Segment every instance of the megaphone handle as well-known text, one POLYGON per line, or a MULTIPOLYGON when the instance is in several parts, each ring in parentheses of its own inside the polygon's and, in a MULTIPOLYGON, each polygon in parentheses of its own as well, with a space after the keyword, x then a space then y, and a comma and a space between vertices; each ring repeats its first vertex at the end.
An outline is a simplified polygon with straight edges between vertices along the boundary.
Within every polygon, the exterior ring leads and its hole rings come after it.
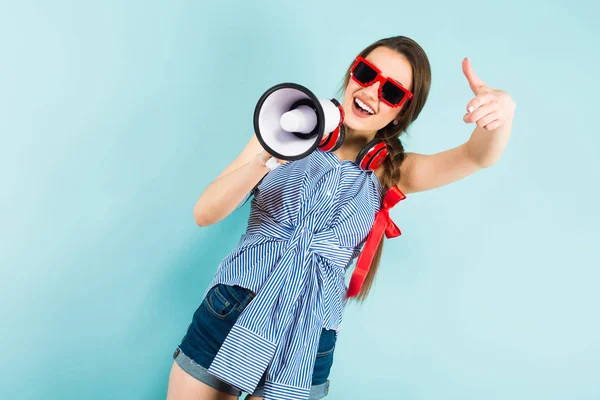
POLYGON ((271 171, 281 165, 277 160, 275 157, 273 157, 269 159, 265 164, 271 171))

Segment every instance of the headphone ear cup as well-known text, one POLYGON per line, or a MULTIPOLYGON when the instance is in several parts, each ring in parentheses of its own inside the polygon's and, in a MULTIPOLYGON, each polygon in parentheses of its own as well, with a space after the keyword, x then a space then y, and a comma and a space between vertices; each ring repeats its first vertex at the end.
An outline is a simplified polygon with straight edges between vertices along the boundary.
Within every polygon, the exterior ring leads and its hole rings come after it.
POLYGON ((333 151, 332 152, 338 149, 343 143, 345 139, 345 136, 346 130, 344 125, 339 126, 337 129, 339 132, 336 142, 336 143, 332 150, 329 151, 333 151))
POLYGON ((341 125, 324 138, 322 140, 318 147, 320 150, 330 152, 337 150, 343 143, 345 138, 345 126, 341 125))
POLYGON ((384 161, 388 155, 388 151, 387 146, 383 140, 379 139, 373 139, 359 152, 356 159, 356 163, 364 170, 374 170, 378 168, 384 161))

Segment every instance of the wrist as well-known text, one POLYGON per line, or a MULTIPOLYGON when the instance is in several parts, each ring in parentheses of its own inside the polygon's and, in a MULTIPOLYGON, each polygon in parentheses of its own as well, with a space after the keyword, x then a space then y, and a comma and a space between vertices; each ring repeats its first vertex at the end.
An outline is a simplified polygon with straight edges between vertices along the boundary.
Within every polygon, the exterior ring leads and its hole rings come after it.
POLYGON ((248 164, 249 168, 250 168, 260 173, 265 174, 271 170, 266 166, 266 162, 261 159, 261 157, 254 157, 248 164))

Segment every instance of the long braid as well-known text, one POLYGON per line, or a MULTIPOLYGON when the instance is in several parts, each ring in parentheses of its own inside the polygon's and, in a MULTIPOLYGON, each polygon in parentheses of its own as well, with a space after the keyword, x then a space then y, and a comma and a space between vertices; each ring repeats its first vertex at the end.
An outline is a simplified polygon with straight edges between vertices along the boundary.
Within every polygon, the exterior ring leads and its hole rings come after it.
MULTIPOLYGON (((381 39, 365 48, 359 55, 365 57, 376 48, 382 46, 396 51, 405 56, 411 65, 413 74, 412 86, 413 98, 403 106, 397 118, 398 124, 391 122, 376 133, 375 137, 385 141, 388 148, 388 156, 384 162, 382 177, 380 181, 385 194, 388 190, 399 183, 401 179, 400 167, 404 161, 406 156, 400 137, 406 133, 410 124, 416 120, 423 108, 428 97, 431 81, 431 70, 428 58, 421 46, 412 39, 404 36, 397 36, 381 39)), ((366 298, 369 292, 378 268, 382 252, 384 240, 382 240, 375 254, 369 271, 358 295, 352 298, 361 302, 366 298)), ((340 93, 348 87, 350 67, 353 65, 353 61, 349 66, 340 86, 340 93)))

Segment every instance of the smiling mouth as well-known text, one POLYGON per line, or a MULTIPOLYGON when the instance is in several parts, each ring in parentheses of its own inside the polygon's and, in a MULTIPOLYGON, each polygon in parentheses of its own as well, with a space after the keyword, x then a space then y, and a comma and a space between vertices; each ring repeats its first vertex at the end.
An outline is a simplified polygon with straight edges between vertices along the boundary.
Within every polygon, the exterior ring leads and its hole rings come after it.
POLYGON ((370 107, 359 99, 358 98, 354 98, 353 102, 353 106, 357 111, 358 112, 364 115, 373 115, 376 113, 370 107))

